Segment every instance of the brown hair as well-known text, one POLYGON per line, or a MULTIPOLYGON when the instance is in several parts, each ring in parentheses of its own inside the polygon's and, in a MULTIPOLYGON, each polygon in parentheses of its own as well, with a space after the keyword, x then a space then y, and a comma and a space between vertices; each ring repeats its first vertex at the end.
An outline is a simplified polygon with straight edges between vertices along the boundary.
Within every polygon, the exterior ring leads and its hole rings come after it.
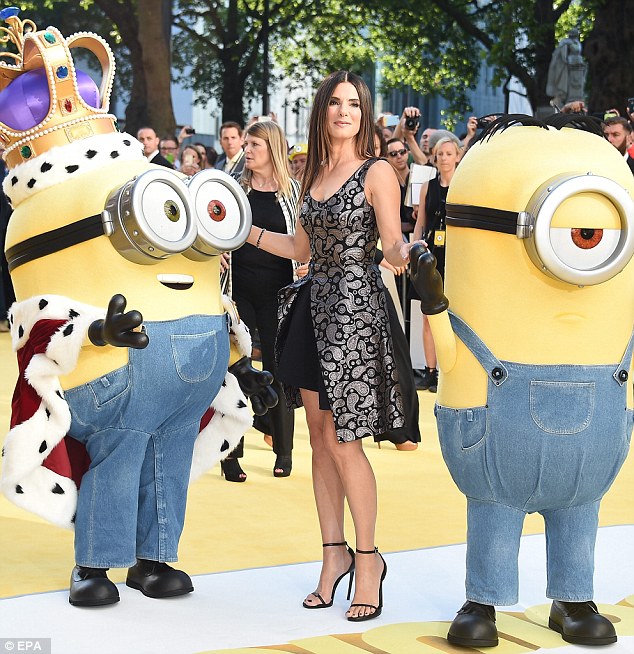
POLYGON ((369 159, 374 157, 374 127, 373 108, 370 90, 360 76, 347 71, 339 71, 332 73, 323 80, 318 88, 314 99, 309 121, 308 148, 308 156, 301 189, 302 199, 319 174, 321 166, 327 162, 331 146, 330 138, 326 126, 327 115, 329 103, 336 87, 341 83, 348 82, 354 86, 359 96, 361 115, 360 128, 356 138, 356 151, 359 159, 369 159))
POLYGON ((383 134, 383 129, 379 125, 375 123, 374 128, 375 138, 378 138, 379 142, 379 152, 378 156, 382 158, 387 158, 387 143, 385 138, 383 134))
POLYGON ((243 129, 240 124, 234 121, 227 121, 222 123, 219 130, 219 137, 222 138, 222 133, 224 129, 229 128, 233 128, 237 129, 239 136, 243 136, 243 129))

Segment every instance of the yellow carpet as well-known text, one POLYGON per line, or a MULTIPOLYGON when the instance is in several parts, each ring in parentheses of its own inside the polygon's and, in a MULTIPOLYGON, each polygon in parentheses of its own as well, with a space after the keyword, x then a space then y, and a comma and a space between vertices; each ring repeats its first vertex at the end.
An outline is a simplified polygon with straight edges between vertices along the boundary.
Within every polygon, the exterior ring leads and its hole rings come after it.
MULTIPOLYGON (((390 565, 385 587, 386 604, 382 616, 369 623, 347 623, 345 593, 339 593, 330 611, 305 611, 300 601, 318 580, 321 550, 310 480, 310 452, 304 414, 298 410, 291 478, 277 479, 271 475, 275 457, 256 431, 248 433, 243 464, 249 480, 242 485, 224 481, 218 466, 192 485, 178 566, 194 576, 195 593, 172 600, 150 600, 124 585, 125 570, 111 570, 110 577, 119 584, 121 603, 100 609, 77 609, 68 605, 68 576, 74 563, 72 533, 52 526, 0 498, 0 644, 6 651, 34 651, 34 643, 49 654, 334 654, 460 654, 466 650, 449 645, 445 639, 448 625, 464 600, 465 500, 454 486, 441 458, 433 416, 434 395, 419 391, 422 444, 416 452, 398 452, 389 444, 380 449, 369 440, 365 446, 377 476, 379 491, 377 542, 390 565)), ((598 532, 596 593, 600 610, 615 622, 620 641, 609 649, 616 654, 634 653, 634 566, 631 555, 634 532, 634 461, 631 455, 602 505, 601 526, 620 525, 598 532)), ((569 654, 585 648, 564 644, 559 635, 547 628, 549 604, 544 597, 545 558, 543 535, 524 537, 520 554, 520 602, 497 612, 500 643, 494 654, 529 654, 549 650, 569 654)), ((7 431, 16 367, 8 334, 0 334, 0 429, 7 431)), ((544 530, 540 516, 528 516, 524 534, 541 534, 544 530)), ((347 537, 354 542, 349 519, 347 537)))
MULTIPOLYGON (((305 419, 301 410, 296 412, 296 426, 292 476, 278 480, 271 475, 275 456, 255 430, 247 434, 243 466, 248 475, 246 484, 224 482, 218 465, 191 486, 186 523, 179 553, 180 565, 191 574, 200 574, 318 560, 321 555, 320 540, 310 481, 310 452, 305 419)), ((433 416, 434 394, 419 391, 422 444, 415 452, 399 452, 389 443, 380 448, 368 440, 366 450, 376 473, 379 489, 379 513, 377 543, 383 552, 396 552, 465 542, 465 500, 454 485, 442 461, 433 416)), ((13 506, 4 497, 0 497, 0 551, 2 555, 0 598, 66 588, 73 561, 72 533, 49 525, 42 520, 13 506)), ((619 477, 602 503, 601 525, 634 524, 634 504, 631 491, 634 486, 634 460, 630 454, 619 477)), ((8 334, 0 334, 0 430, 4 434, 8 429, 11 397, 17 372, 8 334)), ((525 534, 542 533, 544 524, 539 516, 528 516, 525 527, 525 534)), ((124 580, 125 570, 112 570, 114 581, 124 580)), ((354 543, 353 533, 348 519, 348 540, 354 543)))

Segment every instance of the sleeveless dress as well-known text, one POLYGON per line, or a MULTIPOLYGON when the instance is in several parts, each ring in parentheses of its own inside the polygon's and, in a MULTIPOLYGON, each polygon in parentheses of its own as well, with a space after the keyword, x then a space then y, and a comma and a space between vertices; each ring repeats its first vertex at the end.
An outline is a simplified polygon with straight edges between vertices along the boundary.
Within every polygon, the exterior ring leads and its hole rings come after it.
POLYGON ((363 163, 335 194, 320 203, 307 192, 300 212, 300 221, 310 240, 311 262, 307 276, 280 290, 278 314, 279 324, 276 351, 279 378, 282 382, 289 407, 301 407, 300 387, 320 393, 320 408, 332 410, 338 440, 342 442, 370 436, 380 436, 387 430, 404 426, 405 420, 381 275, 375 260, 378 231, 374 211, 365 198, 364 183, 368 169, 378 159, 370 159, 363 163))

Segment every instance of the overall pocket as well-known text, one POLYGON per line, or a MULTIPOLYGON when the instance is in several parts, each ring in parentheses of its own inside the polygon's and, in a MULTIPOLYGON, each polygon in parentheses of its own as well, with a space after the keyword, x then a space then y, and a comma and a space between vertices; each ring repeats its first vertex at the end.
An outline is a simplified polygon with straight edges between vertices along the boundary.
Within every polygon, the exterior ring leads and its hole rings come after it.
POLYGON ((88 383, 87 386, 90 390, 94 398, 95 404, 98 408, 104 407, 109 403, 120 398, 129 390, 130 384, 130 373, 129 366, 124 366, 88 383))
POLYGON ((591 382, 562 382, 530 381, 530 414, 536 425, 544 432, 556 435, 572 435, 580 433, 590 425, 594 413, 595 401, 595 384, 591 382))
POLYGON ((453 409, 437 405, 435 410, 442 453, 446 464, 455 483, 466 496, 487 501, 494 498, 486 461, 488 433, 488 407, 479 407, 463 409, 453 409))
POLYGON ((182 380, 189 383, 195 383, 206 380, 214 370, 218 354, 217 339, 218 330, 215 330, 201 334, 189 335, 170 335, 172 353, 177 373, 182 380))

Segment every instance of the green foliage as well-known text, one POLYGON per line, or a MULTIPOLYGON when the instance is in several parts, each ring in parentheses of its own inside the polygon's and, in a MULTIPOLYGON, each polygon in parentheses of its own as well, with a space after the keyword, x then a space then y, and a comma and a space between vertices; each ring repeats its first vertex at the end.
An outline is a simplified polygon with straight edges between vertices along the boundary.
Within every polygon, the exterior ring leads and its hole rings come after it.
MULTIPOLYGON (((446 122, 471 110, 466 101, 467 90, 475 87, 483 60, 495 70, 491 84, 501 85, 513 74, 523 82, 534 105, 543 100, 546 69, 554 45, 573 27, 580 29, 582 41, 590 27, 601 0, 173 0, 173 62, 176 78, 205 97, 225 98, 238 95, 244 102, 260 96, 263 71, 263 49, 266 33, 264 16, 269 9, 268 36, 271 63, 278 77, 270 77, 271 87, 282 79, 294 86, 313 85, 330 71, 342 68, 361 72, 372 70, 376 61, 382 64, 382 90, 409 87, 420 94, 440 94, 450 101, 446 122)), ((44 17, 67 33, 87 28, 103 35, 117 51, 119 69, 125 69, 126 54, 119 32, 98 8, 107 4, 134 7, 136 0, 32 0, 20 4, 28 15, 44 17)), ((118 76, 118 83, 125 82, 128 75, 118 76)))

